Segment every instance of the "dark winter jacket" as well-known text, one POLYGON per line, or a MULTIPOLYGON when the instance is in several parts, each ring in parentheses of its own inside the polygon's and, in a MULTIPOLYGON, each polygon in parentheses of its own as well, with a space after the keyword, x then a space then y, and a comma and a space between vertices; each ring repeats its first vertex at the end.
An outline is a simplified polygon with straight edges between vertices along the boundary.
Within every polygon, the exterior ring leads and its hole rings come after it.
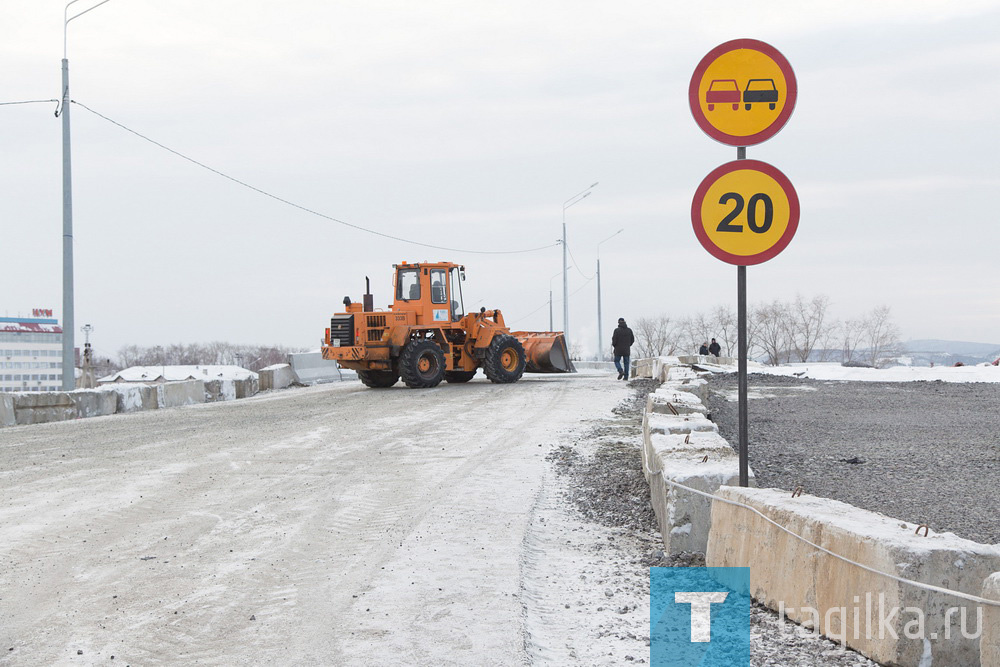
POLYGON ((721 347, 718 343, 713 341, 709 348, 709 352, 713 355, 719 358, 721 351, 721 347))
POLYGON ((612 337, 612 345, 614 354, 621 356, 630 356, 630 348, 635 339, 632 330, 625 324, 621 322, 615 330, 612 337))
POLYGON ((699 353, 698 354, 702 356, 706 356, 710 354, 710 352, 707 346, 705 345, 701 345, 699 349, 699 353))

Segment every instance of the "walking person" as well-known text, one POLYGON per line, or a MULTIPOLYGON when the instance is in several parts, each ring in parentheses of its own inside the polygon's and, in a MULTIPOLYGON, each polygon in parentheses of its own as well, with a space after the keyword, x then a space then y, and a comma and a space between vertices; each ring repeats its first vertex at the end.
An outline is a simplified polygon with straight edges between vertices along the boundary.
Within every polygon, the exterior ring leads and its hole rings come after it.
POLYGON ((708 349, 711 354, 718 358, 721 352, 721 347, 715 338, 711 338, 711 343, 708 349))
POLYGON ((700 347, 698 354, 701 356, 708 356, 710 353, 709 348, 707 342, 703 342, 700 347))
POLYGON ((615 365, 618 372, 618 380, 628 380, 630 367, 630 349, 635 340, 632 330, 628 327, 624 318, 619 318, 618 322, 618 326, 615 330, 612 337, 612 343, 615 365), (624 366, 620 363, 624 358, 624 366))

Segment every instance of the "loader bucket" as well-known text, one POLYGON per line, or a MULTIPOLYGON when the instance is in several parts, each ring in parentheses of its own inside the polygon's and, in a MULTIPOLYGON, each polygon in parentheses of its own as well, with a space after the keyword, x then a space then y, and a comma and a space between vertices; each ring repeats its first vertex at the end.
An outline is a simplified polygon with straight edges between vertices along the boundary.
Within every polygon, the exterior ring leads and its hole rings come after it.
POLYGON ((569 355, 564 337, 562 332, 525 332, 510 332, 514 337, 522 343, 526 353, 526 372, 537 373, 559 373, 576 372, 569 355))

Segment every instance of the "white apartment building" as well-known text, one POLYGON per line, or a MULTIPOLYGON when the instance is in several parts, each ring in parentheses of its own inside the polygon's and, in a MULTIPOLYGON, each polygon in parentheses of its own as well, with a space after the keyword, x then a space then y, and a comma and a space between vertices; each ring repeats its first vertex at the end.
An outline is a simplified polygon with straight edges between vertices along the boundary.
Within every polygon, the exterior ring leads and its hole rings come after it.
POLYGON ((17 317, 0 317, 0 392, 21 392, 60 391, 62 379, 62 330, 57 320, 36 315, 52 315, 50 310, 36 311, 33 318, 17 317))

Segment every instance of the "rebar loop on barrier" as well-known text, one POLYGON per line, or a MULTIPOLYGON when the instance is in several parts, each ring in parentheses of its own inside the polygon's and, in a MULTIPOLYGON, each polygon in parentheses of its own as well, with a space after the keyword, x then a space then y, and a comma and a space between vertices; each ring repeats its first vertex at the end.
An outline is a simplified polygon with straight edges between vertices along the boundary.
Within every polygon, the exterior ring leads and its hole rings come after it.
POLYGON ((921 524, 917 526, 915 533, 916 535, 920 535, 920 530, 924 528, 924 537, 929 537, 929 524, 921 524))
POLYGON ((837 559, 871 573, 904 584, 923 590, 945 594, 974 603, 1000 608, 1000 600, 994 600, 900 577, 857 562, 819 545, 796 533, 767 516, 759 510, 742 502, 731 500, 684 485, 662 476, 663 470, 652 471, 646 462, 645 447, 641 449, 643 468, 648 475, 661 475, 663 482, 672 487, 681 489, 706 498, 746 509, 782 531, 812 547, 837 559))
POLYGON ((702 459, 701 462, 703 463, 707 463, 709 459, 709 457, 706 453, 702 459))
POLYGON ((792 498, 800 497, 804 491, 804 487, 800 485, 793 490, 792 494, 792 498))
POLYGON ((690 433, 688 433, 685 438, 684 443, 686 444, 690 444, 690 433))
POLYGON ((670 410, 673 414, 674 415, 679 415, 679 413, 673 405, 672 403, 668 402, 667 405, 670 410))

